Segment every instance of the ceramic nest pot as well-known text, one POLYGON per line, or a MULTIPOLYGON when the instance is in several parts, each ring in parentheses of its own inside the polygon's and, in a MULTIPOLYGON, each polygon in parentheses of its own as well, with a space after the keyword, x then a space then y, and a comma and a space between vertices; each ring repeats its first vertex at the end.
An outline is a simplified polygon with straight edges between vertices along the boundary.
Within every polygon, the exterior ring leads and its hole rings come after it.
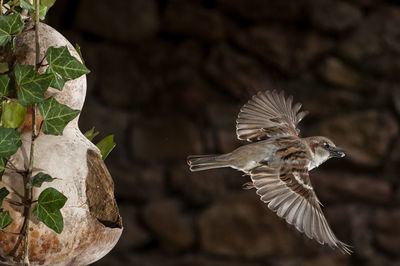
MULTIPOLYGON (((114 186, 113 181, 102 159, 98 148, 86 138, 78 128, 78 116, 66 126, 62 136, 45 135, 41 133, 36 140, 34 158, 34 170, 33 175, 39 172, 43 172, 59 179, 49 183, 44 183, 42 187, 33 189, 33 199, 37 199, 41 191, 48 187, 53 187, 65 195, 68 199, 61 211, 64 218, 64 229, 60 235, 55 232, 31 215, 28 250, 31 265, 87 265, 100 259, 112 249, 120 238, 122 231, 122 222, 114 196, 114 186)), ((66 105, 73 109, 82 109, 84 103, 86 91, 86 75, 77 79, 68 81, 61 92, 49 87, 45 97, 53 96, 61 103, 66 105)), ((22 237, 0 231, 0 263, 8 265, 14 265, 22 261, 24 242, 22 237)), ((41 23, 39 28, 40 42, 40 58, 44 57, 48 48, 52 46, 56 47, 67 46, 71 54, 79 60, 79 56, 72 45, 59 33, 48 25, 41 23)), ((35 41, 34 31, 27 31, 16 37, 15 44, 16 63, 24 65, 34 65, 35 59, 35 41)), ((31 121, 29 113, 24 125, 18 129, 21 134, 22 146, 10 160, 17 168, 23 170, 27 168, 29 158, 31 138, 31 121)), ((22 177, 15 173, 6 169, 1 182, 0 187, 5 186, 11 192, 8 198, 12 200, 19 200, 13 190, 20 194, 24 194, 22 177)), ((23 224, 23 207, 12 205, 4 201, 3 208, 10 211, 13 223, 3 230, 10 232, 19 232, 23 224)), ((39 114, 38 125, 42 120, 39 114)), ((44 66, 40 71, 46 71, 44 66)))

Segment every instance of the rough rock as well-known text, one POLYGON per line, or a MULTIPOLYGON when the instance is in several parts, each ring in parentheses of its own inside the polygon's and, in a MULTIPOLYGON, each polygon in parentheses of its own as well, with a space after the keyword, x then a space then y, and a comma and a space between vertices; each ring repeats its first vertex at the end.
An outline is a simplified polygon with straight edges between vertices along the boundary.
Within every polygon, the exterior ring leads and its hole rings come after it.
POLYGON ((260 66, 257 61, 230 47, 226 44, 222 44, 216 46, 211 49, 211 52, 205 63, 205 71, 208 77, 231 95, 237 98, 243 99, 248 97, 247 89, 254 90, 254 88, 260 88, 265 87, 263 81, 265 75, 262 71, 260 66))
POLYGON ((333 57, 328 57, 323 63, 319 70, 320 75, 328 82, 336 86, 351 88, 360 88, 363 84, 361 76, 354 70, 350 66, 346 65, 342 61, 337 58, 333 57))
POLYGON ((107 39, 117 40, 123 42, 133 43, 154 36, 158 30, 159 24, 158 13, 156 1, 152 0, 141 0, 117 1, 110 7, 107 0, 97 0, 95 5, 91 0, 83 0, 79 2, 77 14, 76 24, 81 30, 89 32, 92 34, 99 35, 107 39), (109 8, 103 8, 107 5, 109 8))
POLYGON ((208 203, 220 197, 226 193, 226 190, 224 182, 225 178, 218 170, 209 171, 205 172, 190 172, 187 165, 183 165, 172 169, 170 181, 172 188, 183 196, 185 202, 190 203, 196 205, 200 205, 208 203))
POLYGON ((296 249, 300 252, 299 245, 292 230, 289 230, 286 225, 261 202, 253 190, 228 196, 223 200, 212 206, 201 215, 199 221, 199 229, 202 247, 211 254, 238 257, 257 258, 271 255, 278 256, 283 256, 292 252, 296 249))
POLYGON ((164 200, 152 202, 145 206, 143 217, 150 230, 154 233, 157 240, 159 241, 163 248, 169 251, 180 251, 189 248, 192 244, 194 240, 194 231, 190 219, 183 215, 179 201, 173 200, 168 200, 164 199, 164 200))
POLYGON ((395 26, 400 22, 400 8, 396 6, 388 6, 386 7, 377 9, 377 11, 370 14, 357 28, 352 35, 344 39, 340 46, 340 50, 342 55, 358 63, 360 67, 376 75, 397 78, 396 74, 400 68, 400 60, 398 56, 400 49, 400 42, 398 37, 399 33, 399 29, 395 26))
POLYGON ((347 174, 340 172, 313 171, 311 174, 311 179, 321 200, 325 200, 334 202, 340 200, 348 199, 352 198, 361 200, 363 202, 367 201, 385 203, 390 202, 392 194, 392 189, 389 182, 376 177, 368 176, 360 176, 353 174, 347 174))
POLYGON ((152 165, 148 168, 121 164, 110 164, 110 170, 113 174, 115 186, 116 194, 119 199, 130 200, 136 202, 142 202, 159 199, 165 195, 165 183, 163 173, 163 169, 156 165, 152 165))
POLYGON ((222 10, 245 19, 252 20, 272 20, 270 19, 279 20, 295 20, 300 18, 304 15, 305 1, 299 0, 292 0, 283 2, 278 0, 267 1, 259 0, 251 0, 247 1, 235 0, 217 0, 217 4, 221 6, 222 10))
POLYGON ((310 5, 310 14, 311 20, 315 27, 319 28, 325 31, 342 31, 347 30, 353 27, 361 20, 362 16, 360 9, 354 5, 350 2, 330 0, 321 0, 317 1, 309 1, 310 5))
POLYGON ((256 56, 261 58, 265 63, 270 64, 279 69, 288 72, 292 62, 291 53, 289 53, 290 47, 290 42, 289 35, 284 35, 280 33, 283 31, 288 31, 295 35, 295 32, 288 28, 282 28, 267 26, 255 26, 245 31, 240 31, 236 34, 235 39, 239 46, 247 50, 256 56))
POLYGON ((165 117, 163 120, 159 119, 150 121, 148 120, 137 121, 133 126, 131 133, 131 149, 134 157, 140 159, 148 161, 152 161, 173 159, 177 159, 184 162, 189 154, 201 154, 202 152, 201 140, 199 130, 191 123, 176 120, 174 117, 165 117))
POLYGON ((373 166, 379 165, 384 157, 391 142, 398 134, 398 125, 396 121, 389 112, 379 112, 375 110, 368 110, 370 111, 354 112, 349 114, 337 116, 337 117, 323 122, 318 126, 316 131, 321 135, 326 136, 334 140, 337 145, 343 148, 350 160, 356 163, 373 166))
POLYGON ((189 36, 206 40, 219 40, 223 38, 225 34, 224 27, 224 22, 222 18, 222 15, 215 10, 204 8, 193 3, 193 1, 189 2, 180 0, 174 0, 168 2, 162 23, 162 30, 168 33, 189 36))
POLYGON ((149 234, 143 227, 139 222, 137 216, 137 209, 132 205, 128 205, 122 204, 119 209, 122 217, 123 217, 123 221, 125 229, 124 233, 117 244, 116 249, 120 252, 124 250, 130 250, 133 248, 138 248, 142 247, 150 242, 151 238, 149 234))

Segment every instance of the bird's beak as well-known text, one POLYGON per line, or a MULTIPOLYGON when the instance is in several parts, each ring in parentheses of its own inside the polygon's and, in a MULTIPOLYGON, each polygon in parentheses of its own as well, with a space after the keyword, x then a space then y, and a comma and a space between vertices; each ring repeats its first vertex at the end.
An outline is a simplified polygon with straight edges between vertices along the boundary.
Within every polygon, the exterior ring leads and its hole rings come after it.
POLYGON ((331 147, 329 148, 330 156, 331 157, 336 157, 341 158, 345 156, 345 154, 341 148, 337 147, 331 147))

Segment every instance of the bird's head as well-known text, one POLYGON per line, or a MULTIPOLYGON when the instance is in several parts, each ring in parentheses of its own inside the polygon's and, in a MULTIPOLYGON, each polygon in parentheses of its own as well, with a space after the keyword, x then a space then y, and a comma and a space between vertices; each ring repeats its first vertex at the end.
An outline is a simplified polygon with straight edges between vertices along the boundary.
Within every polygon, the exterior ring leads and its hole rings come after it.
POLYGON ((341 149, 334 144, 331 140, 325 137, 321 136, 314 136, 316 137, 311 137, 307 138, 307 141, 312 151, 314 156, 315 166, 316 167, 327 160, 334 157, 340 158, 345 156, 345 154, 342 149, 341 149))

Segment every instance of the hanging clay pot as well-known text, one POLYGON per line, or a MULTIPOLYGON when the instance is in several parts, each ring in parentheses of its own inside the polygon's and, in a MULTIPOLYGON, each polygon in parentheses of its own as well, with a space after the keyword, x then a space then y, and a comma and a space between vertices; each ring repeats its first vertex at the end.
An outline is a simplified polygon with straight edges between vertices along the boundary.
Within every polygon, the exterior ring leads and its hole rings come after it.
MULTIPOLYGON (((34 159, 34 173, 43 172, 59 179, 49 183, 44 183, 42 187, 33 189, 33 199, 36 199, 42 190, 50 186, 55 188, 65 195, 68 199, 61 211, 64 218, 64 228, 61 234, 57 234, 31 215, 29 238, 29 257, 31 265, 85 265, 95 262, 104 256, 115 246, 122 232, 122 222, 114 196, 114 185, 111 177, 96 146, 87 139, 78 129, 78 116, 65 127, 62 137, 42 134, 36 139, 34 159)), ((75 109, 82 109, 86 92, 86 75, 67 82, 62 92, 51 88, 46 92, 46 97, 53 96, 61 103, 75 109)), ((16 235, 0 232, 0 263, 11 265, 21 263, 24 245, 23 237, 16 235)), ((59 33, 48 25, 40 24, 40 58, 44 57, 47 49, 51 46, 58 47, 67 45, 71 54, 80 60, 79 56, 71 44, 59 33)), ((16 38, 15 47, 16 63, 26 65, 34 65, 35 57, 34 31, 29 31, 21 34, 16 38)), ((31 117, 28 113, 26 123, 19 129, 21 133, 22 145, 16 154, 12 156, 11 161, 18 169, 23 170, 27 169, 30 151, 31 133, 31 117)), ((5 186, 12 193, 7 197, 18 202, 19 199, 13 190, 23 195, 23 182, 21 176, 9 170, 5 170, 0 187, 5 186)), ((19 233, 23 223, 23 207, 12 205, 4 201, 3 208, 10 211, 13 222, 5 231, 19 233)), ((38 126, 42 120, 39 114, 38 126)), ((44 66, 40 71, 46 71, 44 66)))

